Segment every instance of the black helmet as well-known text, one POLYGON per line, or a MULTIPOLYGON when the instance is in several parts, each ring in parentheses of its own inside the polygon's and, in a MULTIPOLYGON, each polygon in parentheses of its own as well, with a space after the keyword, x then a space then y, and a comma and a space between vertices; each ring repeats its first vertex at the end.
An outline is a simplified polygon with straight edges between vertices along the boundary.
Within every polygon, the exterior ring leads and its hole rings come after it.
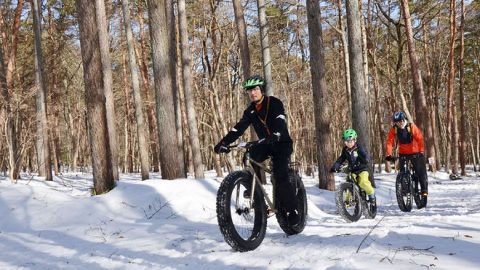
POLYGON ((253 88, 257 86, 260 86, 262 92, 265 92, 266 83, 262 76, 257 75, 253 75, 246 79, 242 85, 242 87, 244 90, 248 90, 253 88))
POLYGON ((399 112, 395 112, 392 117, 393 122, 399 122, 399 121, 407 119, 406 118, 406 116, 404 112, 402 111, 397 111, 399 112))

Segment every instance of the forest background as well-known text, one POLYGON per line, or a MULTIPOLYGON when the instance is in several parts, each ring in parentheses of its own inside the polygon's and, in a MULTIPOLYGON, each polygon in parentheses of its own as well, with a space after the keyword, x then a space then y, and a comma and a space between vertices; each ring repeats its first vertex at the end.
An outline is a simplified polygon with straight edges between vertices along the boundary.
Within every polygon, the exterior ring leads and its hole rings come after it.
MULTIPOLYGON (((479 169, 480 149, 480 1, 387 1, 379 0, 357 1, 233 1, 97 0, 1 0, 0 5, 0 170, 13 181, 19 179, 21 171, 36 173, 48 180, 65 171, 93 171, 94 193, 101 194, 113 188, 119 172, 141 172, 142 179, 149 179, 149 172, 161 171, 163 179, 184 178, 188 172, 202 180, 205 170, 215 169, 218 176, 240 164, 240 156, 213 154, 213 147, 239 119, 248 102, 240 86, 244 78, 252 74, 264 75, 268 83, 267 94, 278 96, 285 104, 291 136, 295 142, 294 159, 302 164, 302 171, 318 178, 320 188, 334 190, 334 179, 328 170, 342 146, 340 133, 350 126, 359 132, 361 143, 367 146, 377 170, 390 170, 389 164, 384 164, 384 144, 394 111, 402 110, 423 130, 430 169, 465 174, 465 164, 473 164, 475 172, 479 169)), ((242 140, 252 139, 249 133, 242 140)))

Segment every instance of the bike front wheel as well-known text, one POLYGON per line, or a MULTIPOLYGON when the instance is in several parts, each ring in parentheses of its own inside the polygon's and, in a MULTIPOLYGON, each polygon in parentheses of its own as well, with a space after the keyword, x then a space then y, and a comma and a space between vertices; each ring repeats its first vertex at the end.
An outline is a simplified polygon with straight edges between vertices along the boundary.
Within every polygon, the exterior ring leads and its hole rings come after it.
POLYGON ((398 205, 401 211, 406 212, 410 212, 412 209, 412 198, 414 191, 412 180, 410 175, 405 173, 401 173, 397 175, 396 182, 396 196, 398 205))
POLYGON ((261 243, 265 236, 267 224, 267 211, 263 195, 259 187, 255 189, 253 200, 244 195, 249 195, 252 186, 253 176, 249 173, 245 171, 236 171, 231 173, 223 180, 217 193, 217 198, 216 207, 218 224, 226 242, 236 251, 248 251, 256 249, 261 243))
POLYGON ((337 209, 340 215, 348 222, 355 222, 359 220, 362 214, 362 204, 359 192, 356 191, 353 183, 345 182, 341 183, 336 192, 335 196, 337 209))

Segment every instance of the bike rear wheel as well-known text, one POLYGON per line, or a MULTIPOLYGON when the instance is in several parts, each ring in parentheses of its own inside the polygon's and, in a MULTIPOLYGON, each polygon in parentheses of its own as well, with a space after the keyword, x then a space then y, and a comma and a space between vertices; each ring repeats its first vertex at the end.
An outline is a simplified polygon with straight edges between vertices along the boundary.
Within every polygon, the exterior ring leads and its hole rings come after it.
POLYGON ((401 173, 400 172, 397 176, 396 181, 396 196, 398 205, 401 211, 406 212, 410 212, 412 209, 412 197, 414 190, 411 177, 409 174, 401 173))
POLYGON ((261 243, 265 236, 267 224, 267 212, 265 202, 260 187, 256 187, 251 206, 249 198, 244 198, 244 192, 251 189, 253 176, 245 171, 236 171, 229 174, 223 181, 217 193, 217 218, 221 233, 223 234, 225 240, 234 250, 243 252, 256 249, 261 243))
POLYGON ((340 215, 348 222, 355 222, 359 220, 362 214, 362 204, 359 192, 355 188, 353 183, 345 182, 340 184, 335 196, 337 209, 340 215))
MULTIPOLYGON (((289 178, 290 182, 294 188, 297 199, 297 206, 298 214, 300 218, 300 222, 295 225, 290 225, 287 218, 286 211, 281 206, 277 208, 278 211, 276 215, 277 222, 278 222, 282 230, 288 235, 293 235, 302 232, 305 227, 306 223, 308 209, 307 208, 307 196, 306 191, 304 185, 300 176, 296 171, 290 170, 289 174, 289 178)), ((280 203, 280 199, 276 197, 275 200, 276 203, 280 203)))

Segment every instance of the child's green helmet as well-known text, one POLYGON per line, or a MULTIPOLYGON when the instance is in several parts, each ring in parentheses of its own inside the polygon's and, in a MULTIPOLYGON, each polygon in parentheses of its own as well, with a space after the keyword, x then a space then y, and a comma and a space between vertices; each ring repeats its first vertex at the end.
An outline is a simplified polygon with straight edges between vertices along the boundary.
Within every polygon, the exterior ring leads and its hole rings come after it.
POLYGON ((357 134, 355 130, 350 128, 344 131, 342 136, 343 140, 353 139, 357 139, 357 134))

